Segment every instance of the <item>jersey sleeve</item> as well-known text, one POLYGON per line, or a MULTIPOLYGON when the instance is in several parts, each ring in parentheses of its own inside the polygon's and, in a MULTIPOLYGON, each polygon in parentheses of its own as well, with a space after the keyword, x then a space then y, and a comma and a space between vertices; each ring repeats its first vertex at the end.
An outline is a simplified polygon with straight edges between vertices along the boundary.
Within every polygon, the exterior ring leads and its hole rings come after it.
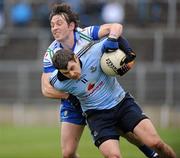
POLYGON ((52 74, 49 79, 50 84, 55 88, 58 90, 58 85, 57 87, 58 82, 57 84, 58 80, 57 75, 58 74, 58 70, 55 70, 52 74))
POLYGON ((52 49, 48 48, 44 56, 43 61, 43 72, 46 73, 53 72, 55 69, 54 65, 53 67, 52 59, 54 52, 52 49))
POLYGON ((98 40, 99 39, 98 34, 100 27, 101 26, 88 26, 90 27, 86 27, 84 28, 80 31, 82 35, 83 34, 85 36, 86 36, 92 39, 93 40, 98 40))

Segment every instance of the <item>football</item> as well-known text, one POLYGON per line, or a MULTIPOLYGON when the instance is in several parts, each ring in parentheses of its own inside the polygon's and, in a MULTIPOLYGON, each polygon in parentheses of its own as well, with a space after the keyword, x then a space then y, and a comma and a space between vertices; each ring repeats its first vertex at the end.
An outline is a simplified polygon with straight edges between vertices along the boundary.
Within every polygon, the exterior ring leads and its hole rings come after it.
POLYGON ((116 51, 107 53, 106 52, 102 55, 100 63, 101 65, 101 67, 104 73, 106 73, 108 75, 113 76, 117 75, 117 69, 121 68, 124 64, 124 60, 126 57, 125 53, 122 50, 118 49, 116 51))

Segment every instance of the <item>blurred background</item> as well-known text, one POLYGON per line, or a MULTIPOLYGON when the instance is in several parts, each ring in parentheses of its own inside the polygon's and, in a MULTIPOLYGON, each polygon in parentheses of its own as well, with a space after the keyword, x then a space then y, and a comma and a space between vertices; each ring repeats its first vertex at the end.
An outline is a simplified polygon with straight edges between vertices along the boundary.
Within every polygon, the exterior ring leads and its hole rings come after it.
MULTIPOLYGON (((81 27, 92 25, 99 25, 105 23, 117 22, 122 23, 124 27, 124 31, 123 35, 127 38, 137 55, 136 64, 135 68, 125 76, 118 78, 119 82, 123 85, 126 90, 132 93, 145 111, 152 119, 157 126, 163 128, 170 128, 168 127, 180 128, 180 36, 180 0, 67 0, 66 2, 70 4, 74 10, 80 15, 81 27)), ((60 2, 62 1, 50 0, 0 0, 0 125, 8 124, 16 126, 21 125, 34 125, 38 124, 51 125, 57 125, 59 120, 58 115, 58 110, 60 101, 44 98, 41 93, 40 81, 42 70, 42 63, 43 55, 49 45, 53 40, 51 34, 48 20, 50 8, 54 2, 60 2)))
MULTIPOLYGON (((127 38, 137 55, 136 63, 136 67, 123 77, 118 77, 119 82, 123 85, 125 89, 133 94, 144 110, 151 118, 156 126, 162 129, 175 129, 180 129, 180 35, 180 0, 68 0, 64 2, 69 3, 76 12, 79 13, 82 27, 93 25, 99 25, 104 23, 117 22, 122 23, 124 27, 124 31, 123 35, 127 38)), ((41 91, 40 82, 42 70, 42 62, 43 56, 47 48, 53 39, 51 35, 48 18, 51 5, 55 2, 62 2, 54 0, 0 0, 0 137, 0 141, 1 153, 4 153, 3 158, 6 158, 8 153, 14 149, 17 153, 16 147, 12 146, 12 140, 9 140, 9 144, 12 148, 7 147, 5 151, 5 144, 8 144, 5 135, 10 139, 14 138, 14 145, 18 142, 15 138, 19 137, 23 137, 27 142, 31 141, 21 134, 12 135, 8 132, 13 131, 10 127, 27 127, 39 125, 50 127, 55 127, 56 132, 51 134, 57 137, 52 140, 57 140, 57 143, 52 142, 53 153, 55 148, 57 156, 44 155, 41 157, 58 157, 58 133, 57 127, 59 126, 59 114, 58 110, 60 101, 46 98, 42 96, 41 91)), ((39 136, 49 129, 45 128, 36 135, 35 139, 39 142, 39 136)), ((18 134, 20 131, 25 133, 32 130, 28 128, 25 130, 19 129, 18 134)), ((175 137, 176 141, 180 142, 179 137, 175 137)), ((8 156, 15 158, 15 154, 11 153, 13 156, 8 156)), ((180 147, 175 142, 174 146, 180 147)), ((24 143, 20 144, 22 149, 24 143)), ((168 138, 168 134, 163 137, 168 138)), ((35 158, 35 155, 29 157, 35 158)), ((38 154, 34 154, 39 158, 38 154)), ((48 144, 47 148, 51 147, 48 144)), ((41 149, 44 153, 44 148, 41 149)))
MULTIPOLYGON (((123 23, 124 31, 123 35, 127 38, 137 54, 137 60, 135 68, 124 77, 119 78, 120 83, 135 96, 146 112, 152 116, 157 124, 163 127, 167 127, 171 126, 180 127, 180 106, 180 36, 180 0, 90 0, 68 0, 64 2, 69 3, 76 12, 79 13, 82 27, 93 25, 99 25, 104 23, 117 22, 123 23)), ((51 5, 55 2, 60 2, 62 1, 50 0, 0 0, 0 91, 0 123, 25 124, 37 123, 42 122, 51 124, 58 121, 58 107, 59 101, 44 98, 41 93, 40 86, 40 78, 42 70, 42 63, 43 55, 49 45, 53 40, 51 36, 48 17, 51 5), (57 115, 54 115, 54 111, 57 111, 57 115)))

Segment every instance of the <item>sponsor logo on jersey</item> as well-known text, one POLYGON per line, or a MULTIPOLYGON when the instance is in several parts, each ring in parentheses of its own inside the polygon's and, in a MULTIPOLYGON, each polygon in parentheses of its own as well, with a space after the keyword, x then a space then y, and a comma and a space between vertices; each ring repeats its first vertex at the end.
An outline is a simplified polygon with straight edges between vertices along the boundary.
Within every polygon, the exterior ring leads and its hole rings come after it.
POLYGON ((97 91, 104 85, 103 81, 99 82, 98 84, 94 83, 90 83, 88 84, 86 89, 88 93, 85 97, 88 98, 86 97, 92 96, 90 95, 97 91))
POLYGON ((87 90, 90 91, 94 88, 95 84, 96 83, 89 83, 87 87, 87 90))
POLYGON ((48 52, 46 52, 44 56, 44 58, 48 56, 48 52))

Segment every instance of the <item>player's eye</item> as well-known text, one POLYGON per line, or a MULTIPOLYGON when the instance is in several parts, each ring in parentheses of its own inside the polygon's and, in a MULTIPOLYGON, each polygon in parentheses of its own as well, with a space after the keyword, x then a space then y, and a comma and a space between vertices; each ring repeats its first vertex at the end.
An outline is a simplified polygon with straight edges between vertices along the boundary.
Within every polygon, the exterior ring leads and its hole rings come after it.
POLYGON ((63 21, 59 20, 57 23, 58 27, 59 26, 63 25, 63 21))
POLYGON ((62 24, 62 22, 58 22, 57 25, 61 26, 62 24))
POLYGON ((75 65, 71 66, 69 70, 71 71, 75 70, 75 65))

